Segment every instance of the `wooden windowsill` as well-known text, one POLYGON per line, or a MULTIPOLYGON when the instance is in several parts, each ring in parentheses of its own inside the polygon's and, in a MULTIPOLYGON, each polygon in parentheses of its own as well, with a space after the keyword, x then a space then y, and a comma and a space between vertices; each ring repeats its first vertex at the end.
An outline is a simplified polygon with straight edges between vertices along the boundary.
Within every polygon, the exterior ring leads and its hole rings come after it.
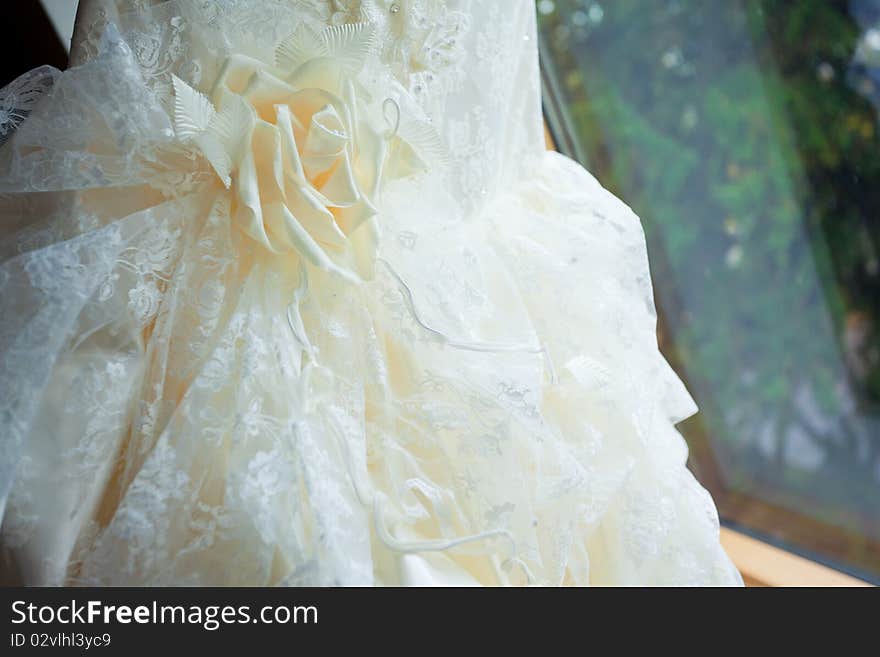
POLYGON ((789 586, 823 587, 869 587, 868 583, 738 532, 727 528, 721 528, 721 543, 742 575, 747 586, 772 587, 789 586))

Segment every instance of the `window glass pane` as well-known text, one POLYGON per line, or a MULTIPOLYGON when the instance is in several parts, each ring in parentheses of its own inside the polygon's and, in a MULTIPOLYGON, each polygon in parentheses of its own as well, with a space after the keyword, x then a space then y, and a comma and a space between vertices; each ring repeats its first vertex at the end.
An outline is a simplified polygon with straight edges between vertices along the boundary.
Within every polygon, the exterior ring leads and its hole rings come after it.
POLYGON ((719 3, 702 0, 538 0, 547 115, 559 148, 580 160, 607 186, 638 211, 646 230, 661 321, 661 346, 700 405, 702 413, 681 425, 691 448, 693 470, 716 497, 723 520, 876 582, 880 577, 880 99, 880 0, 728 0, 719 3))

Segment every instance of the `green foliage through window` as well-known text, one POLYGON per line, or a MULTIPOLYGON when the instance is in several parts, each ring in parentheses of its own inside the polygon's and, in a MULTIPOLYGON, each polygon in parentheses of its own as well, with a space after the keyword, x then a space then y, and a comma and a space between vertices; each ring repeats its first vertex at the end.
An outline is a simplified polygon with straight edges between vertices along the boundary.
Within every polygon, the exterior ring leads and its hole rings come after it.
POLYGON ((633 206, 645 225, 664 338, 663 350, 684 377, 702 412, 681 426, 692 447, 694 469, 715 495, 724 518, 864 576, 880 579, 880 95, 880 0, 731 0, 723 2, 700 0, 537 0, 543 62, 556 111, 551 126, 601 182, 633 206))

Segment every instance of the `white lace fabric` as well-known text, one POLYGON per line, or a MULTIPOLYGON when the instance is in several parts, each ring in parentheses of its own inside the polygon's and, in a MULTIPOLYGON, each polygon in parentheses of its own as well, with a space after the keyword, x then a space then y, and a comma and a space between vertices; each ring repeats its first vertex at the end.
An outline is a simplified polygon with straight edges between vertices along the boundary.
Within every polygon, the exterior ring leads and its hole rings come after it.
POLYGON ((644 238, 638 218, 573 161, 544 152, 533 3, 442 0, 101 0, 82 7, 69 71, 38 69, 0 92, 0 348, 0 492, 2 565, 28 584, 249 585, 503 584, 739 584, 740 578, 719 545, 715 505, 685 467, 686 446, 673 425, 697 409, 659 352, 644 238))

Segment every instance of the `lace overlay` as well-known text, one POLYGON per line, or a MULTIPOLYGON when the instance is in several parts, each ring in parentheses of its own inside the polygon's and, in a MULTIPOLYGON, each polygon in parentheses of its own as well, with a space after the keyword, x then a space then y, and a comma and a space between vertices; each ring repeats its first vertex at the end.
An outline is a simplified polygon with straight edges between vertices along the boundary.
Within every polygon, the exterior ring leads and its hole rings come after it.
POLYGON ((673 424, 696 411, 692 401, 656 347, 654 302, 639 219, 576 164, 543 148, 533 3, 454 0, 90 0, 81 9, 70 70, 38 69, 0 92, 0 350, 0 496, 2 568, 30 584, 253 585, 488 584, 735 584, 741 581, 718 543, 718 521, 712 501, 685 468, 686 448, 673 424))

